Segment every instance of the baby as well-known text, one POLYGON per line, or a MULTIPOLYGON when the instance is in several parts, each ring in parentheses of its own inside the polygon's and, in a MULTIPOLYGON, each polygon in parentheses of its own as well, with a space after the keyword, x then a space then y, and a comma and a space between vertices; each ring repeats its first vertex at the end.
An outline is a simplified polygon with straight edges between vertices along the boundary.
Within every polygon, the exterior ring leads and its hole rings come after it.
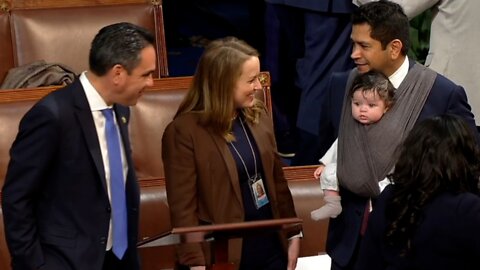
MULTIPOLYGON (((370 71, 356 76, 349 92, 349 97, 351 100, 352 116, 355 120, 364 125, 369 125, 374 124, 381 120, 383 116, 393 104, 395 88, 386 76, 380 73, 374 71, 370 71)), ((338 140, 336 140, 324 156, 320 160, 321 164, 314 173, 314 178, 319 179, 321 187, 324 192, 324 197, 325 205, 311 212, 312 219, 317 220, 337 217, 342 211, 341 202, 341 198, 339 194, 338 182, 336 170, 337 170, 337 146, 338 140), (324 160, 334 161, 324 165, 324 160)), ((381 181, 380 183, 381 187, 388 181, 381 181)))

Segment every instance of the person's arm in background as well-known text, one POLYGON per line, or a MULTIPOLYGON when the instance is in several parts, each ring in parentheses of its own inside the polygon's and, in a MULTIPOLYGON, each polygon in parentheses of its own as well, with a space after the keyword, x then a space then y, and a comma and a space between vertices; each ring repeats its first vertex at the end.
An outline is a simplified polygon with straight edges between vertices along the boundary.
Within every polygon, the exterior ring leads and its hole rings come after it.
MULTIPOLYGON (((388 0, 390 1, 398 4, 403 8, 405 13, 409 19, 412 19, 426 10, 429 9, 439 2, 441 0, 388 0)), ((358 6, 367 3, 376 1, 378 0, 352 0, 352 3, 358 6)))
POLYGON ((338 132, 335 128, 334 122, 340 119, 341 109, 343 101, 343 98, 337 98, 344 95, 344 91, 343 91, 335 86, 336 82, 345 79, 345 84, 348 75, 344 78, 339 78, 343 76, 337 76, 337 73, 333 73, 330 77, 326 87, 325 96, 322 100, 322 104, 319 104, 321 112, 320 116, 318 138, 319 152, 319 156, 323 158, 319 161, 327 163, 331 163, 327 160, 322 160, 333 144, 337 138, 338 132), (334 91, 340 91, 343 93, 338 93, 334 91))

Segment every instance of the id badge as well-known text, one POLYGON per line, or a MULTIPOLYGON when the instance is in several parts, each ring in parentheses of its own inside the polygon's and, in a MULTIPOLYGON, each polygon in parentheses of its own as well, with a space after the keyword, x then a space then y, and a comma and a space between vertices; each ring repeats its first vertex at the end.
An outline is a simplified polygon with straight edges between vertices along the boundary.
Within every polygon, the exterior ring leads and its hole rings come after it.
POLYGON ((268 197, 265 191, 263 180, 261 177, 257 176, 249 180, 249 183, 250 189, 256 209, 258 209, 265 205, 269 203, 268 197))

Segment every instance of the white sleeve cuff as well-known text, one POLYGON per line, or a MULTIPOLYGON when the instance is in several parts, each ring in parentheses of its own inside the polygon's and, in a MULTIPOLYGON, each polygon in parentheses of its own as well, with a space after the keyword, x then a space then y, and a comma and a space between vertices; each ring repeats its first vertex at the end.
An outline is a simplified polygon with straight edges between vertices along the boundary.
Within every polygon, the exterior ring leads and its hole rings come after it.
POLYGON ((291 240, 297 238, 303 238, 303 232, 301 231, 297 234, 292 236, 287 240, 291 240))

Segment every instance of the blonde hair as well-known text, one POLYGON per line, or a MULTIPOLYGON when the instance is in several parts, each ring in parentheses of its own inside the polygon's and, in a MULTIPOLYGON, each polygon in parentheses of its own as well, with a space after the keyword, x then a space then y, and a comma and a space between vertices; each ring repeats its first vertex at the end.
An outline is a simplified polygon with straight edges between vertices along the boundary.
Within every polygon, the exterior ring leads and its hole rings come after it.
MULTIPOLYGON (((200 59, 190 88, 179 108, 175 117, 188 112, 196 112, 202 114, 201 120, 203 124, 210 127, 224 137, 229 142, 235 139, 232 133, 232 118, 236 108, 234 101, 234 91, 238 79, 240 78, 243 64, 252 57, 260 56, 256 50, 243 41, 232 37, 212 41, 205 50, 200 59)), ((241 112, 246 119, 251 123, 257 124, 261 111, 265 109, 263 103, 256 98, 253 106, 249 108, 242 108, 241 112)))

